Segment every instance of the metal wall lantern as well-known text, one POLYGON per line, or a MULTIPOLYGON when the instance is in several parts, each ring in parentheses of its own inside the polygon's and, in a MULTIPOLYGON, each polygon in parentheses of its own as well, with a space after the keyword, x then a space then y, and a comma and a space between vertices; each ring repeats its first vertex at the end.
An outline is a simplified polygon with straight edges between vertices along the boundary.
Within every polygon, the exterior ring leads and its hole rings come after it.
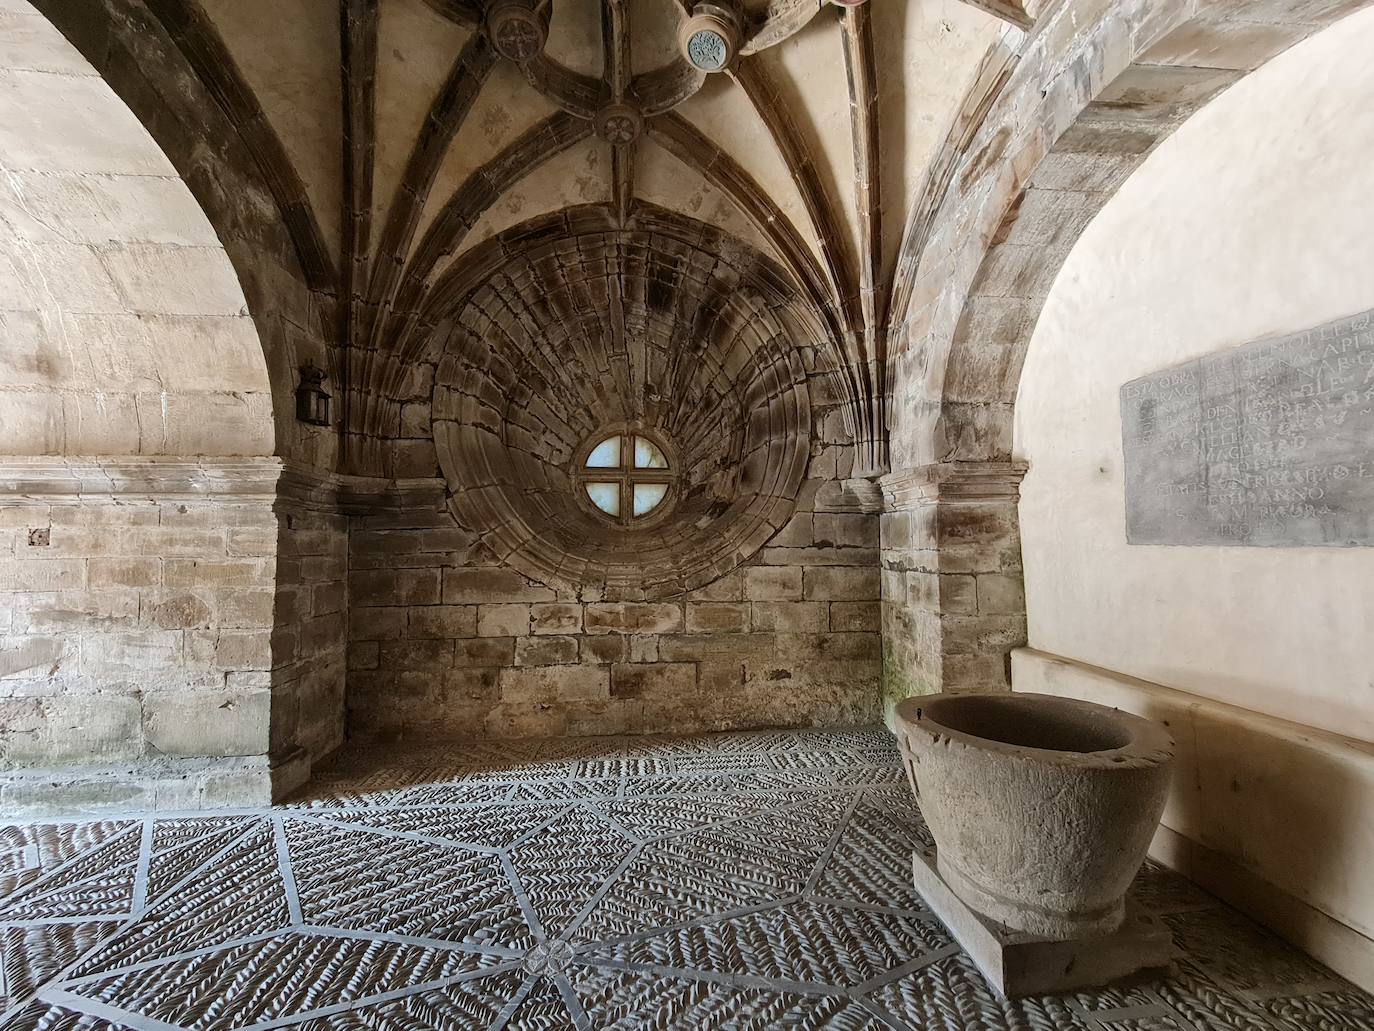
POLYGON ((328 374, 311 363, 301 367, 301 379, 296 394, 298 420, 312 425, 323 426, 331 425, 330 413, 331 394, 325 391, 322 384, 328 374))

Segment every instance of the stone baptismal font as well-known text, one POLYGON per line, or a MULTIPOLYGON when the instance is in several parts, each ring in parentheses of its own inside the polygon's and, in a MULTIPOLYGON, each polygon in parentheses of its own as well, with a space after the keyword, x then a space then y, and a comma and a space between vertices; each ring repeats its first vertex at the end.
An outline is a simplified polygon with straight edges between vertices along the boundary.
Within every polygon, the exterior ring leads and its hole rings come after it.
POLYGON ((913 864, 916 887, 997 989, 1010 996, 1046 993, 1105 984, 1133 974, 1168 968, 1174 955, 1168 928, 1126 896, 1164 811, 1175 745, 1162 724, 1092 703, 1044 694, 931 695, 904 700, 896 709, 898 738, 910 780, 936 846, 916 852, 913 864))

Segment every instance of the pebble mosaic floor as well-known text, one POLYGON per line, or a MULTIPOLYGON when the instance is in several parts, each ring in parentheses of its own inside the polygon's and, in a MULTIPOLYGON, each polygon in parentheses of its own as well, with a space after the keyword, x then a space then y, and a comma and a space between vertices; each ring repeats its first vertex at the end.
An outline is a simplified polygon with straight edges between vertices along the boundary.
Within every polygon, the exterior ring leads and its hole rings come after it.
POLYGON ((886 732, 844 730, 464 745, 406 755, 354 754, 324 773, 301 802, 254 813, 158 814, 97 822, 0 826, 0 1027, 8 1031, 77 1031, 282 1028, 393 1031, 504 1029, 911 1029, 925 1031, 1325 1031, 1374 1028, 1374 1000, 1178 878, 1147 867, 1137 890, 1169 923, 1184 954, 1174 978, 1130 988, 1009 1002, 998 1000, 908 884, 911 849, 926 834, 886 732))

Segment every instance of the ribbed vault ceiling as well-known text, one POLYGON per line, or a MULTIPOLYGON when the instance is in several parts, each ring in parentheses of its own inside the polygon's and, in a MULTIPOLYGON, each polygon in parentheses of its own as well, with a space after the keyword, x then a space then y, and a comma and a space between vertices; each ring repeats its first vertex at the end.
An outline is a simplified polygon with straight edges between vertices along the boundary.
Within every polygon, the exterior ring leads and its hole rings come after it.
MULTIPOLYGON (((848 393, 857 398, 882 394, 873 379, 896 257, 911 206, 965 96, 999 41, 1030 23, 1019 0, 886 0, 853 6, 788 0, 697 3, 686 0, 341 0, 337 6, 312 0, 153 0, 152 6, 199 18, 236 64, 301 180, 346 295, 357 299, 349 338, 362 352, 379 351, 423 305, 422 287, 481 243, 533 217, 588 203, 608 204, 624 224, 639 204, 654 204, 721 229, 774 257, 827 319, 830 334, 854 370, 848 393), (731 61, 717 72, 692 67, 683 26, 724 23, 731 61), (505 30, 511 9, 526 22, 505 30)), ((370 369, 351 374, 355 383, 372 383, 370 369)), ((875 421, 856 410, 856 424, 875 421)))

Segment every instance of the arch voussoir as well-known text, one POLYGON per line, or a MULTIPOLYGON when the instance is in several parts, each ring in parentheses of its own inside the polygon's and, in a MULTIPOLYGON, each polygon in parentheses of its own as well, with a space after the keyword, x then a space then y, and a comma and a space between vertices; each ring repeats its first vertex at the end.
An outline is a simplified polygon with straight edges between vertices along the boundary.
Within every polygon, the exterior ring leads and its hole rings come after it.
POLYGON ((1016 509, 1022 466, 1013 461, 1013 423, 1018 386, 1029 343, 1056 278, 1084 229, 1143 161, 1188 118, 1244 75, 1370 0, 1226 0, 1206 4, 1122 2, 1093 12, 1073 1, 1057 8, 1025 43, 977 131, 969 135, 934 216, 918 239, 909 234, 901 263, 909 278, 893 289, 906 306, 894 314, 887 368, 893 385, 892 474, 885 479, 884 585, 885 693, 892 700, 919 691, 1009 687, 1009 651, 1025 642, 1025 613, 1016 509))

